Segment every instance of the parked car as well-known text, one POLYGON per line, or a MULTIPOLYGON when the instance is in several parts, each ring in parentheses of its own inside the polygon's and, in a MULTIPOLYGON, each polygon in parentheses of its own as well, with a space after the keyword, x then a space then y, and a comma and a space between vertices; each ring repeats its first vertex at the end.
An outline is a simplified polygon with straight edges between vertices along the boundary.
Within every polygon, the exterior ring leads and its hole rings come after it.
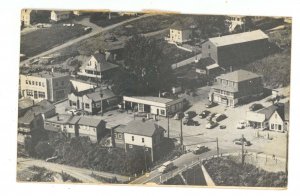
POLYGON ((67 113, 72 115, 76 115, 80 116, 82 113, 82 112, 75 109, 71 109, 67 111, 67 113))
POLYGON ((243 145, 243 142, 245 146, 250 146, 251 144, 252 143, 245 138, 241 138, 233 140, 233 143, 237 145, 243 145))
POLYGON ((197 145, 196 148, 195 148, 192 150, 193 154, 199 154, 209 151, 209 148, 206 146, 197 145))
POLYGON ((158 168, 158 171, 161 173, 165 173, 173 169, 175 168, 173 167, 175 167, 173 162, 172 161, 168 161, 164 163, 163 164, 162 166, 158 168))
POLYGON ((210 113, 210 111, 206 110, 205 110, 203 111, 199 114, 200 119, 201 118, 202 119, 207 117, 210 113))
POLYGON ((219 113, 215 115, 212 119, 212 121, 219 122, 225 119, 226 118, 228 117, 224 114, 221 114, 219 113))
POLYGON ((242 120, 243 121, 239 121, 236 127, 238 129, 244 129, 247 125, 246 121, 242 120))
POLYGON ((212 118, 217 114, 215 113, 211 113, 206 117, 206 121, 207 119, 208 121, 212 120, 212 118))
POLYGON ((220 125, 219 128, 221 129, 225 129, 226 127, 226 125, 220 125))
POLYGON ((186 118, 190 118, 190 119, 196 116, 197 115, 195 111, 188 111, 184 113, 184 115, 186 118))
POLYGON ((185 118, 183 122, 183 125, 192 126, 199 126, 200 125, 198 121, 192 120, 194 119, 185 118))
POLYGON ((212 102, 211 102, 207 104, 205 104, 206 109, 207 108, 211 108, 219 104, 212 102))
POLYGON ((207 123, 205 127, 207 128, 205 129, 211 129, 217 126, 219 124, 217 122, 211 121, 207 123))
POLYGON ((177 112, 174 117, 175 120, 179 120, 183 118, 184 116, 185 115, 181 112, 177 112))
POLYGON ((255 111, 263 108, 263 105, 261 104, 256 103, 252 104, 249 108, 250 111, 255 111))

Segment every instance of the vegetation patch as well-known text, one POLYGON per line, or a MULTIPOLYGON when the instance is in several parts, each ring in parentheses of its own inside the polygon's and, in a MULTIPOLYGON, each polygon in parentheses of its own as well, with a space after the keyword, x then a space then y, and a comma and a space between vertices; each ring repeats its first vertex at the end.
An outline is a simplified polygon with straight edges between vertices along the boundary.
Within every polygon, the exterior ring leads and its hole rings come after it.
POLYGON ((287 187, 287 174, 284 172, 278 172, 276 173, 272 172, 268 172, 264 170, 258 168, 253 165, 247 164, 242 165, 241 163, 234 160, 234 158, 229 156, 230 157, 223 157, 213 158, 206 161, 203 164, 210 175, 215 184, 219 186, 236 186, 259 187, 287 187))

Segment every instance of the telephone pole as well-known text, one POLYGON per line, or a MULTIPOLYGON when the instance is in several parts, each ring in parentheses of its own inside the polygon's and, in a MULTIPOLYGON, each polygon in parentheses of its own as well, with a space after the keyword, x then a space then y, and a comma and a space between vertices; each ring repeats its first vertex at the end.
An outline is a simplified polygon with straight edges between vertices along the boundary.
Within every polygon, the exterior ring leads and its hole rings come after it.
POLYGON ((219 158, 219 150, 218 137, 216 138, 217 148, 217 155, 219 158))
POLYGON ((183 136, 182 123, 182 119, 181 117, 180 124, 180 142, 182 150, 183 152, 183 136))
POLYGON ((242 167, 244 164, 244 158, 245 160, 244 151, 244 135, 242 135, 242 153, 241 151, 242 155, 241 159, 242 157, 242 167))

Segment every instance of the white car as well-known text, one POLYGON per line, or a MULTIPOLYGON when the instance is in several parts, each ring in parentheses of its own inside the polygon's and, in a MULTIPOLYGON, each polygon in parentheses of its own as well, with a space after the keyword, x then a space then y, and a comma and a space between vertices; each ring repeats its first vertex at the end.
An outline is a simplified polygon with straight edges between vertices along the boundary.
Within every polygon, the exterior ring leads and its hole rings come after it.
POLYGON ((245 121, 239 121, 236 127, 238 129, 243 129, 247 126, 247 122, 245 121))
POLYGON ((165 162, 162 166, 158 168, 158 170, 160 173, 164 173, 173 169, 174 165, 172 161, 169 161, 165 162))
POLYGON ((68 114, 75 115, 81 115, 81 112, 75 109, 71 109, 67 111, 68 114))

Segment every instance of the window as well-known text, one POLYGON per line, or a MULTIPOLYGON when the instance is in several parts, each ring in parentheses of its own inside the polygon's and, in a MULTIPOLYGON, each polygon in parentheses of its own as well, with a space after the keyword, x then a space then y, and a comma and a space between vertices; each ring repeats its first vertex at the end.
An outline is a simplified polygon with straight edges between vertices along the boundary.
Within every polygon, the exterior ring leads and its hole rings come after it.
POLYGON ((278 125, 278 130, 282 130, 282 126, 280 125, 278 125))
POLYGON ((38 91, 38 97, 41 98, 45 98, 45 92, 42 92, 38 91))
POLYGON ((85 108, 89 108, 88 109, 90 108, 90 104, 86 103, 85 104, 85 108))
POLYGON ((134 141, 134 136, 132 136, 132 141, 134 141))
POLYGON ((28 84, 28 80, 24 81, 27 83, 25 84, 28 84))
POLYGON ((142 143, 144 143, 144 138, 142 138, 142 143))
POLYGON ((36 80, 36 86, 38 86, 38 82, 36 80))
POLYGON ((69 100, 69 106, 72 106, 72 102, 73 101, 69 100))
POLYGON ((277 114, 275 114, 275 119, 277 119, 277 114))
POLYGON ((272 122, 271 127, 272 131, 274 128, 274 124, 272 122))
POLYGON ((146 153, 148 150, 148 148, 145 148, 146 153))
POLYGON ((28 83, 29 81, 29 85, 31 85, 31 81, 29 79, 28 83))
POLYGON ((27 97, 28 96, 33 96, 33 91, 31 90, 26 90, 27 97))
POLYGON ((64 130, 66 127, 66 125, 63 125, 64 130))
POLYGON ((117 138, 117 135, 119 134, 115 133, 114 134, 114 138, 118 139, 117 138))
POLYGON ((69 128, 73 128, 73 125, 69 124, 69 128))
POLYGON ((122 134, 120 132, 118 135, 118 139, 122 139, 122 134))
POLYGON ((39 82, 39 86, 41 86, 41 82, 39 82))
POLYGON ((133 145, 129 145, 129 148, 133 148, 133 145))
POLYGON ((161 115, 165 115, 165 110, 161 110, 161 115))

